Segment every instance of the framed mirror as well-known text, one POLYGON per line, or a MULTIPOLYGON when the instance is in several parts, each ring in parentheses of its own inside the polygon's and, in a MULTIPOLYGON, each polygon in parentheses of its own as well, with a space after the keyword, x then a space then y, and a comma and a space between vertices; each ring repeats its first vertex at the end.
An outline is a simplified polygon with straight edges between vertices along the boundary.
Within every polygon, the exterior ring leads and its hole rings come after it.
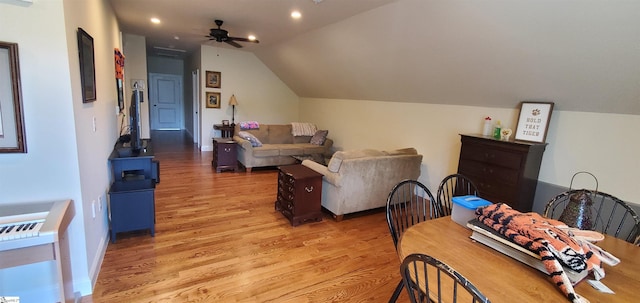
POLYGON ((18 54, 18 46, 16 43, 0 42, 0 153, 26 153, 27 149, 25 135, 22 107, 21 89, 18 54))

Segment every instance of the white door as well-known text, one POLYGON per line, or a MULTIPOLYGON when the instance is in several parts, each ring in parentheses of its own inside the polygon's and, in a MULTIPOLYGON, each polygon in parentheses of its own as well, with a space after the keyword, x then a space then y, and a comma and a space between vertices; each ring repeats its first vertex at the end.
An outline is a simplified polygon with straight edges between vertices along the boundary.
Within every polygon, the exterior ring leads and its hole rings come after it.
POLYGON ((151 130, 177 130, 182 129, 183 109, 182 103, 183 90, 182 77, 178 75, 160 74, 149 74, 150 79, 149 92, 151 130))

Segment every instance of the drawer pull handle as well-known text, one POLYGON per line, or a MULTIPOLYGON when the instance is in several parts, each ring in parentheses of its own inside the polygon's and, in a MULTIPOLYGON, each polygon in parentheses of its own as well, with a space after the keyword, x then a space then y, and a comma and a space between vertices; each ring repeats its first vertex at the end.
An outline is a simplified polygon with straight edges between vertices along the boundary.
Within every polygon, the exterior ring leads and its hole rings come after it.
POLYGON ((314 187, 312 186, 308 187, 305 187, 305 190, 309 193, 311 193, 314 189, 314 187))
POLYGON ((225 153, 226 152, 230 152, 231 150, 231 148, 224 148, 225 153))

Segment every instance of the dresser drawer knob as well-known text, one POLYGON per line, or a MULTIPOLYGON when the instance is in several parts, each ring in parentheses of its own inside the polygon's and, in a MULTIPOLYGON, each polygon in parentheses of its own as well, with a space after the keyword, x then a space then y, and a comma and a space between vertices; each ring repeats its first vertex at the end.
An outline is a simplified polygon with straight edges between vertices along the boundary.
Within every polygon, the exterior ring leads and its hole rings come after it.
POLYGON ((309 193, 311 193, 314 189, 314 187, 312 186, 308 187, 305 187, 305 190, 309 193))
POLYGON ((224 151, 228 153, 229 152, 231 151, 231 148, 227 148, 229 147, 225 148, 224 147, 224 151))

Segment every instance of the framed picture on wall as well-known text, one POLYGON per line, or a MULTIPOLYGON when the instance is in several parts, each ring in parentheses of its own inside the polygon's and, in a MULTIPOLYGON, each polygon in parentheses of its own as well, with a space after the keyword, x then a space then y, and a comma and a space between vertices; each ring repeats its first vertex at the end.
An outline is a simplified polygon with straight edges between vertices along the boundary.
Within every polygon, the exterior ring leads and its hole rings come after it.
POLYGON ((27 151, 24 124, 22 110, 22 105, 18 51, 18 44, 5 42, 0 42, 0 153, 26 153, 27 151))
POLYGON ((95 63, 94 56, 94 45, 93 38, 86 32, 82 28, 78 28, 77 35, 78 42, 79 60, 83 103, 94 102, 96 99, 95 63))
POLYGON ((221 72, 211 71, 206 71, 206 87, 209 88, 221 88, 221 72))
POLYGON ((220 92, 207 92, 206 95, 206 107, 209 108, 220 108, 220 92))
POLYGON ((545 142, 549 124, 554 104, 553 102, 534 102, 524 101, 520 103, 520 112, 514 140, 526 141, 530 142, 543 143, 545 142))

